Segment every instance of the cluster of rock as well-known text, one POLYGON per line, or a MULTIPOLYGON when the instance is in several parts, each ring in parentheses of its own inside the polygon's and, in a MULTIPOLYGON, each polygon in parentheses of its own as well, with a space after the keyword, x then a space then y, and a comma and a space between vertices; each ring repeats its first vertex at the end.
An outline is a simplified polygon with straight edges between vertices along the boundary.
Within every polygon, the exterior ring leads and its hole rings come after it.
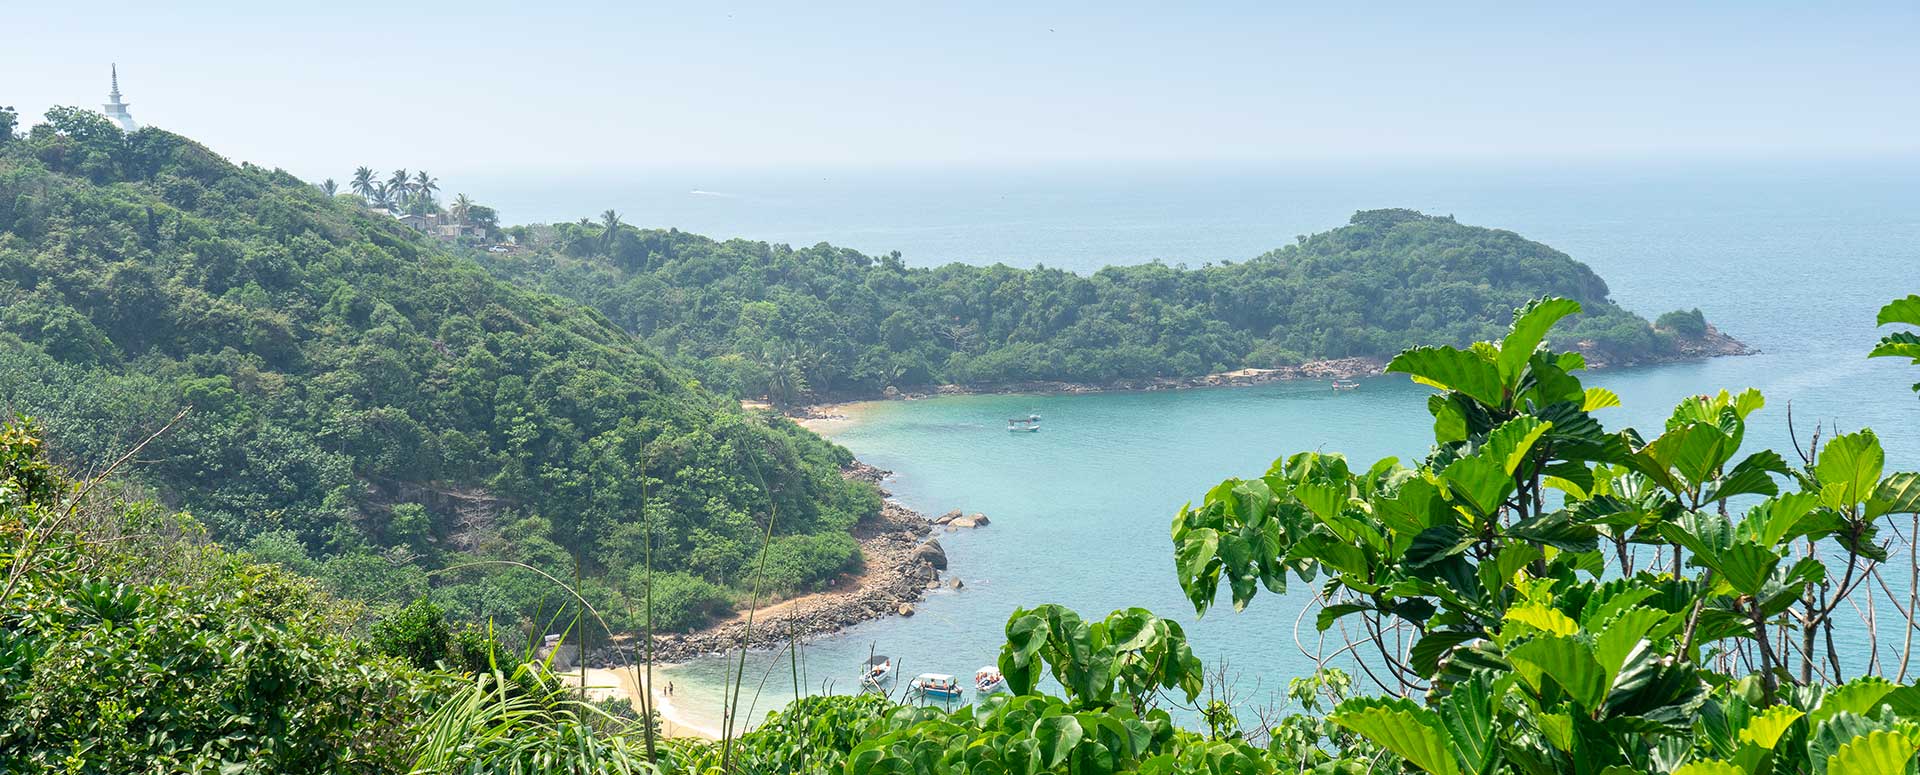
MULTIPOLYGON (((964 587, 958 578, 942 579, 949 562, 943 547, 929 535, 939 526, 950 530, 981 527, 989 523, 984 514, 966 515, 957 510, 933 519, 888 500, 877 517, 854 531, 862 549, 864 570, 833 589, 766 607, 754 616, 750 644, 755 647, 776 647, 795 637, 808 638, 831 633, 861 622, 889 615, 911 616, 927 591, 945 586, 956 590, 964 587)), ((693 633, 657 635, 654 644, 654 659, 670 663, 738 648, 748 631, 744 612, 693 633)), ((631 660, 639 645, 629 641, 595 652, 590 664, 623 664, 631 660)), ((842 471, 847 478, 871 482, 882 480, 889 472, 857 462, 842 471)))
POLYGON ((961 529, 974 529, 987 526, 990 522, 989 518, 983 513, 964 514, 959 509, 954 509, 933 520, 932 525, 947 527, 949 531, 961 529))

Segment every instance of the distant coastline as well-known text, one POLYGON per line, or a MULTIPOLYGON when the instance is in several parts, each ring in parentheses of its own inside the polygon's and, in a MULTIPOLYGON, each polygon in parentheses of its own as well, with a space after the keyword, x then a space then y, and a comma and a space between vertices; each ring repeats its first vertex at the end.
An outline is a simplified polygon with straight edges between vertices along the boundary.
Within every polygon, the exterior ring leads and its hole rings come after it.
MULTIPOLYGON (((1063 381, 1032 381, 978 385, 947 384, 902 390, 890 388, 878 395, 834 397, 790 408, 785 415, 816 433, 830 427, 826 423, 843 420, 846 407, 869 402, 892 400, 914 400, 945 396, 1011 394, 1067 394, 1175 390, 1252 386, 1272 383, 1313 380, 1336 381, 1382 376, 1389 359, 1369 356, 1311 360, 1295 365, 1272 368, 1248 368, 1184 378, 1166 377, 1095 384, 1063 381)), ((1577 342, 1572 348, 1587 357, 1589 369, 1598 370, 1688 362, 1713 358, 1758 354, 1757 350, 1708 324, 1705 334, 1697 338, 1678 341, 1675 353, 1616 361, 1589 342, 1577 342)))

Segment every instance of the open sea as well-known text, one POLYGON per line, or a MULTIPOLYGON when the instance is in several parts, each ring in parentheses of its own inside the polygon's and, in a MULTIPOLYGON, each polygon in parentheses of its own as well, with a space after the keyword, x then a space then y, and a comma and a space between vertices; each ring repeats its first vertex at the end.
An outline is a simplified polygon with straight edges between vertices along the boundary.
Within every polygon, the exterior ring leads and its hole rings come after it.
MULTIPOLYGON (((1866 360, 1881 304, 1920 289, 1920 159, 1882 161, 1444 168, 1100 168, 674 173, 565 180, 479 180, 467 190, 514 222, 578 219, 612 207, 630 223, 801 245, 827 241, 875 253, 899 250, 910 265, 955 261, 1057 266, 1083 272, 1114 263, 1244 260, 1305 234, 1340 226, 1358 209, 1404 206, 1512 231, 1559 249, 1595 268, 1624 307, 1648 316, 1698 306, 1716 326, 1762 351, 1756 356, 1591 374, 1587 381, 1618 391, 1626 406, 1602 413, 1609 427, 1657 428, 1676 400, 1691 394, 1755 386, 1767 394, 1767 408, 1750 420, 1747 450, 1770 446, 1793 458, 1786 425, 1788 405, 1804 440, 1812 427, 1877 429, 1888 451, 1888 471, 1920 469, 1920 402, 1908 388, 1920 371, 1890 359, 1866 360)), ((897 474, 887 485, 905 505, 933 515, 954 508, 990 515, 991 527, 940 536, 963 590, 933 592, 914 617, 879 620, 806 645, 806 691, 853 691, 856 668, 872 648, 896 658, 901 673, 946 672, 964 677, 994 660, 1012 609, 1057 601, 1095 619, 1118 607, 1142 606, 1184 623, 1203 662, 1226 669, 1240 703, 1263 705, 1314 664, 1301 650, 1333 649, 1316 638, 1303 584, 1287 597, 1263 593, 1241 614, 1223 605, 1197 621, 1174 580, 1168 524, 1177 509, 1226 477, 1259 475, 1273 459, 1301 450, 1339 451, 1362 463, 1388 456, 1416 460, 1430 444, 1425 388, 1387 376, 1337 394, 1321 382, 1174 392, 960 397, 869 405, 830 433, 862 459, 897 474), (1003 420, 1032 411, 1046 417, 1039 434, 1008 434, 1003 420)), ((722 665, 708 658, 672 670, 680 713, 717 727, 722 665)), ((787 657, 759 653, 750 659, 747 718, 757 719, 793 696, 787 657)), ((1867 657, 1857 632, 1848 659, 1867 657)))

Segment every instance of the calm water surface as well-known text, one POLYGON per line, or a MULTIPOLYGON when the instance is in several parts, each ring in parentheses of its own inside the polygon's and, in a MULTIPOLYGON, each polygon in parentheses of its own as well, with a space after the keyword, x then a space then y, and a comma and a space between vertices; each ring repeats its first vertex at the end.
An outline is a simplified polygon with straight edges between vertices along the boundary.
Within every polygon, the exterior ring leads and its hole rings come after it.
MULTIPOLYGON (((704 214, 692 220, 662 204, 662 216, 715 233, 808 243, 825 239, 871 250, 903 249, 912 263, 1001 260, 1088 269, 1113 260, 1246 258, 1301 233, 1337 226, 1358 207, 1407 206, 1457 214, 1463 222, 1511 229, 1584 260, 1609 281, 1618 302, 1645 315, 1698 305, 1718 326, 1764 351, 1758 356, 1592 374, 1589 381, 1618 391, 1627 405, 1602 414, 1609 427, 1655 427, 1683 396, 1722 389, 1760 388, 1770 404, 1750 422, 1749 443, 1789 451, 1785 420, 1788 403, 1803 433, 1814 424, 1880 430, 1892 469, 1920 469, 1920 403, 1906 387, 1920 376, 1901 364, 1862 357, 1875 337, 1872 315, 1889 298, 1920 290, 1920 187, 1914 164, 1835 167, 1789 166, 1644 172, 1537 170, 1489 176, 1420 170, 1352 176, 1180 175, 1162 171, 1017 177, 995 182, 975 176, 903 180, 776 181, 755 210, 751 181, 685 206, 704 214)), ((1259 475, 1274 458, 1302 450, 1339 451, 1364 464, 1385 456, 1417 459, 1431 443, 1423 389, 1400 378, 1378 378, 1351 392, 1333 393, 1321 382, 1195 391, 1057 396, 982 396, 874 404, 833 434, 864 460, 898 473, 888 485, 904 504, 932 514, 955 508, 991 515, 992 527, 941 536, 963 590, 936 592, 910 618, 875 621, 808 645, 805 662, 809 690, 853 688, 850 676, 871 647, 897 658, 903 673, 946 672, 964 676, 995 659, 1006 617, 1016 607, 1057 601, 1090 616, 1138 605, 1187 623, 1197 654, 1211 666, 1226 664, 1244 700, 1261 702, 1313 666, 1295 645, 1315 646, 1312 621, 1300 621, 1306 595, 1262 595, 1242 614, 1221 607, 1196 622, 1173 577, 1168 523, 1177 509, 1225 477, 1259 475), (1003 419, 1033 411, 1046 416, 1041 434, 1008 434, 1003 419)), ((676 671, 676 704, 696 719, 717 720, 721 663, 703 659, 676 671)), ((751 718, 785 702, 793 692, 787 660, 756 654, 749 688, 765 680, 751 718)))

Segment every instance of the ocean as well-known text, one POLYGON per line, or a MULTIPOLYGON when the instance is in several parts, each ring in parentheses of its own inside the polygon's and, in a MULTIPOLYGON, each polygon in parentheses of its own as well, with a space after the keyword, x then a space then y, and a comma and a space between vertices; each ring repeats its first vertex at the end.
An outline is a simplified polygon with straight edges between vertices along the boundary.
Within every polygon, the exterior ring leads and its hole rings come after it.
MULTIPOLYGON (((1588 382, 1615 389, 1626 406, 1601 413, 1609 427, 1655 428, 1684 395, 1755 386, 1767 395, 1768 407, 1749 421, 1748 450, 1771 446, 1792 458, 1788 409, 1804 443, 1814 427, 1879 430, 1891 470, 1920 469, 1920 402, 1908 388, 1920 372, 1889 359, 1866 360, 1880 305, 1920 289, 1920 161, 1888 161, 1460 167, 1181 168, 1177 167, 672 173, 567 180, 487 182, 472 189, 511 222, 575 219, 616 208, 629 223, 800 245, 826 241, 875 253, 899 250, 910 265, 955 261, 1057 266, 1086 273, 1116 263, 1244 260, 1306 234, 1339 226, 1357 209, 1408 207, 1519 233, 1571 254, 1606 278, 1616 302, 1649 317, 1677 308, 1701 308, 1710 322, 1761 351, 1759 355, 1591 374, 1588 382)), ((1337 394, 1319 382, 1173 392, 959 397, 868 405, 830 433, 862 459, 897 474, 887 485, 904 504, 931 514, 955 508, 989 514, 991 527, 939 536, 964 589, 933 592, 914 617, 876 621, 806 644, 804 691, 852 691, 856 667, 871 649, 897 658, 901 673, 942 672, 964 676, 995 660, 1006 618, 1016 607, 1055 602, 1095 619, 1116 608, 1142 606, 1184 624, 1200 658, 1223 675, 1242 706, 1265 706, 1315 664, 1303 651, 1332 650, 1316 638, 1303 584, 1284 597, 1263 593, 1241 614, 1223 605, 1197 620, 1174 580, 1168 524, 1177 509, 1226 477, 1259 475, 1274 458, 1305 450, 1340 452, 1363 464, 1387 456, 1416 460, 1431 444, 1424 388, 1389 376, 1337 394), (1007 434, 1004 419, 1032 411, 1046 417, 1041 434, 1007 434)), ((721 662, 707 658, 673 670, 678 711, 710 726, 718 725, 721 662)), ((758 653, 750 661, 746 718, 757 719, 792 697, 793 681, 785 656, 758 653)))

